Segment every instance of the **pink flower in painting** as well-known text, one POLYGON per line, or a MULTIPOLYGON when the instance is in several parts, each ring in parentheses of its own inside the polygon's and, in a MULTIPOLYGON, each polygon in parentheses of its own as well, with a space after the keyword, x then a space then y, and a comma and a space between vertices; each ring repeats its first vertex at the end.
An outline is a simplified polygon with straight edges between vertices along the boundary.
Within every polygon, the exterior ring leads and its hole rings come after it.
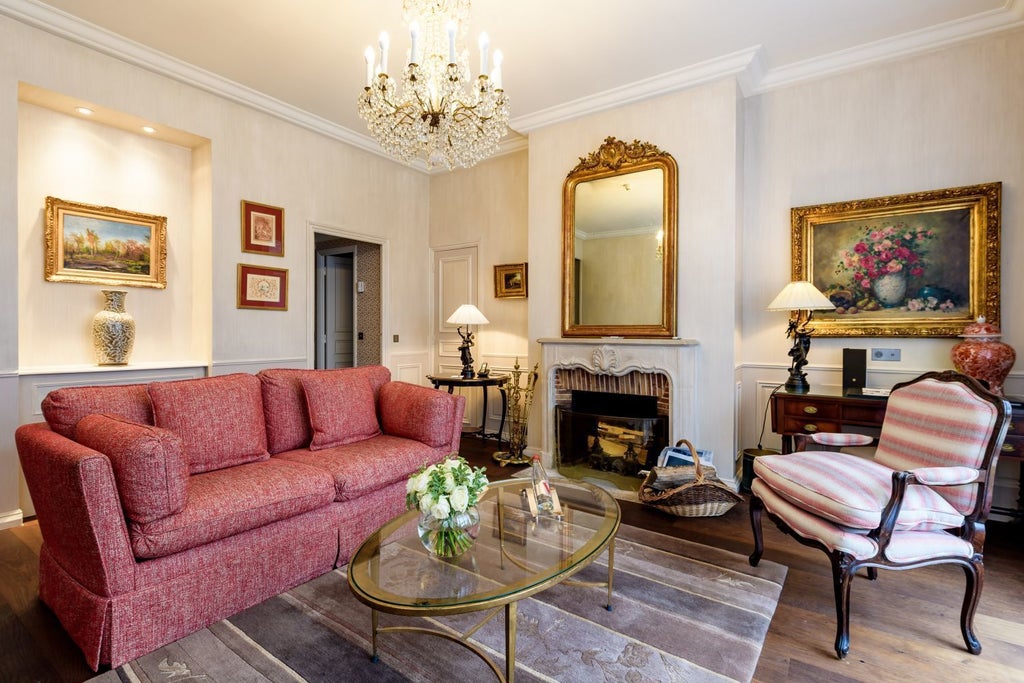
POLYGON ((864 226, 851 248, 840 251, 835 274, 850 273, 850 286, 864 294, 869 294, 874 281, 886 274, 905 272, 912 277, 924 276, 927 265, 925 261, 929 245, 935 230, 909 227, 900 223, 883 226, 864 226))

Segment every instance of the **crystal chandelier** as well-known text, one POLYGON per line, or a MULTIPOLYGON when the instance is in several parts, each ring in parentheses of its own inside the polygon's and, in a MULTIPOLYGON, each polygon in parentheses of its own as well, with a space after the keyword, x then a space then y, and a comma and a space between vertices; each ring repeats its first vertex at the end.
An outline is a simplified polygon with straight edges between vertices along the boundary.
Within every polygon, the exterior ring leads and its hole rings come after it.
POLYGON ((469 53, 463 46, 469 23, 470 0, 403 0, 403 17, 410 30, 411 44, 399 87, 388 73, 388 54, 391 43, 386 32, 379 35, 379 63, 374 63, 377 55, 371 46, 366 49, 366 85, 358 103, 359 115, 367 121, 370 133, 387 153, 407 163, 422 159, 428 168, 444 165, 451 169, 457 166, 470 167, 495 152, 507 128, 509 116, 508 99, 502 87, 501 52, 496 50, 493 55, 493 68, 489 71, 489 40, 485 32, 479 39, 480 72, 476 79, 472 79, 469 67, 469 53))

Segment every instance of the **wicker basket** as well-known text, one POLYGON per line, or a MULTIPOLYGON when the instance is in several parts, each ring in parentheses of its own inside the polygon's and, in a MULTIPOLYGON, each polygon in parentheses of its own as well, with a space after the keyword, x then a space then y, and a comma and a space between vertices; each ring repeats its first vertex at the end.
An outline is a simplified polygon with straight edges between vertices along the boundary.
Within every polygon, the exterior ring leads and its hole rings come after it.
POLYGON ((697 517, 720 516, 730 509, 743 498, 716 477, 713 468, 702 467, 696 449, 688 440, 682 439, 675 446, 686 445, 694 457, 694 465, 681 467, 654 467, 645 479, 638 494, 639 501, 678 516, 697 517))

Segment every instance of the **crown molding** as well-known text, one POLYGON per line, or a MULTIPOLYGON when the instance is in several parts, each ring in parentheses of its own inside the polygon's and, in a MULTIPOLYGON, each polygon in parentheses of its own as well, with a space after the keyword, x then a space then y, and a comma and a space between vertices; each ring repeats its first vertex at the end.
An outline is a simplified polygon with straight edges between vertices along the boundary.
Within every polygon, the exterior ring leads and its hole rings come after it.
POLYGON ((122 61, 262 112, 393 161, 373 139, 248 87, 158 51, 34 0, 0 0, 0 14, 122 61))
POLYGON ((750 81, 746 73, 752 66, 762 64, 761 45, 744 50, 605 91, 513 119, 510 124, 517 132, 528 133, 537 129, 681 90, 735 75, 742 83, 750 81))
MULTIPOLYGON (((735 78, 743 96, 747 97, 884 61, 940 48, 951 44, 1024 25, 1024 0, 1008 0, 1001 8, 869 44, 774 68, 767 68, 763 47, 757 46, 513 119, 509 124, 512 130, 525 135, 536 129, 730 77, 735 78)), ((122 61, 251 108, 397 163, 371 138, 255 90, 128 39, 35 0, 0 0, 0 14, 122 61)), ((501 143, 495 156, 513 153, 528 148, 528 140, 521 136, 512 136, 501 143)), ((429 172, 421 162, 407 166, 421 172, 429 172)))
POLYGON ((1003 7, 886 39, 771 69, 757 82, 752 84, 749 94, 758 94, 889 60, 926 52, 990 34, 1024 26, 1024 0, 1007 0, 1003 7))

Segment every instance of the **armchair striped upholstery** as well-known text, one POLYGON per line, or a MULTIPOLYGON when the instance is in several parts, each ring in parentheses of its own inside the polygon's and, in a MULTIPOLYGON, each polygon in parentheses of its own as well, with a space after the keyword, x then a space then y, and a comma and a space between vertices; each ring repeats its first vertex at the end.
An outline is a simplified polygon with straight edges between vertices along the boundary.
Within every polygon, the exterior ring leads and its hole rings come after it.
MULTIPOLYGON (((849 651, 849 601, 852 578, 859 567, 867 567, 869 578, 875 579, 877 568, 908 569, 939 563, 958 563, 965 571, 967 587, 961 613, 961 630, 968 650, 976 655, 982 649, 972 627, 983 581, 983 546, 996 460, 1009 424, 1010 406, 969 377, 952 372, 931 372, 893 388, 873 460, 831 451, 809 450, 784 455, 764 456, 755 459, 750 511, 755 547, 749 561, 756 566, 763 552, 761 520, 765 510, 778 527, 804 544, 823 550, 831 559, 837 612, 836 653, 842 659, 849 651)), ((820 445, 837 445, 843 438, 833 436, 820 445)))

